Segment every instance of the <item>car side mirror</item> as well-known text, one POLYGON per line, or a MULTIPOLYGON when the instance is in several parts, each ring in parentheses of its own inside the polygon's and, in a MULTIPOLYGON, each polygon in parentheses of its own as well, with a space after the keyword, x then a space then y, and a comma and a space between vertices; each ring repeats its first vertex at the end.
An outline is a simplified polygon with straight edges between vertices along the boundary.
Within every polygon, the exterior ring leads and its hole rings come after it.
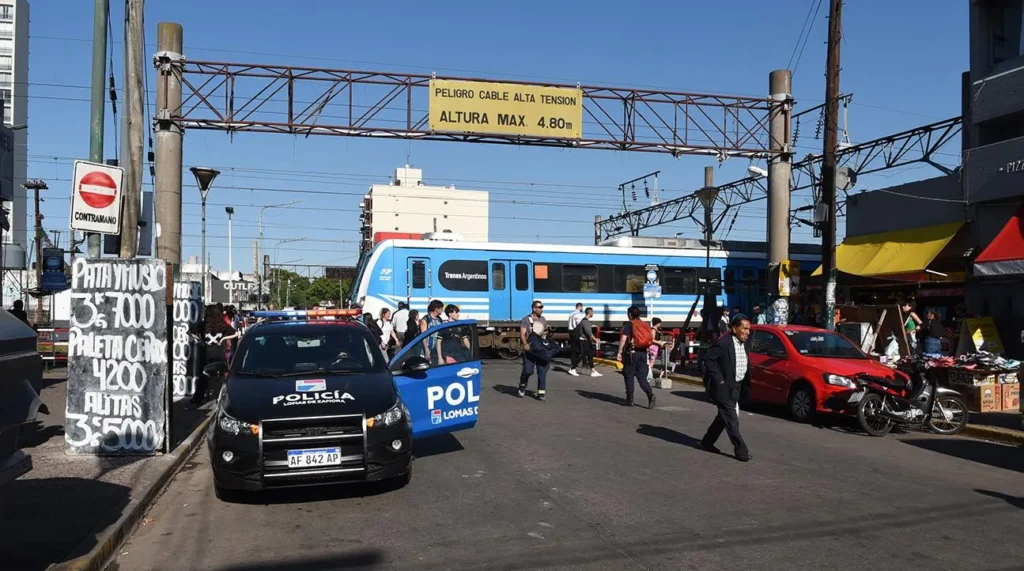
POLYGON ((421 356, 412 356, 402 364, 401 369, 406 372, 423 371, 428 370, 431 364, 429 360, 421 356))
POLYGON ((223 363, 219 362, 215 362, 206 365, 203 369, 203 373, 208 377, 216 377, 221 375, 225 371, 225 367, 223 363))

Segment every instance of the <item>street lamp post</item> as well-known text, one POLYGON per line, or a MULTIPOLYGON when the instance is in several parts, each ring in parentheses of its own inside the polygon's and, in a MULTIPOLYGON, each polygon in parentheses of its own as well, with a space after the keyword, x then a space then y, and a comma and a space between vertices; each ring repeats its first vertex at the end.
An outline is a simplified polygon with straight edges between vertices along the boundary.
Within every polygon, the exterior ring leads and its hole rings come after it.
POLYGON ((34 241, 36 264, 36 290, 40 294, 37 298, 35 317, 35 324, 37 328, 42 325, 42 282, 41 278, 42 272, 42 239, 44 235, 42 224, 43 217, 40 211, 40 190, 48 190, 48 186, 46 182, 42 180, 35 179, 27 180, 22 186, 25 190, 34 190, 35 215, 35 222, 34 226, 35 236, 34 241))
POLYGON ((201 194, 202 222, 202 258, 203 278, 201 283, 203 304, 207 302, 206 296, 207 290, 206 284, 208 279, 208 271, 206 253, 206 203, 209 191, 213 181, 220 173, 218 170, 207 167, 191 167, 190 170, 194 175, 201 194))
POLYGON ((234 213, 233 207, 229 206, 224 208, 228 218, 228 246, 229 280, 229 303, 233 302, 235 297, 235 291, 233 285, 233 271, 232 248, 232 217, 234 213))
MULTIPOLYGON (((705 184, 703 188, 697 191, 697 196, 704 209, 704 238, 706 245, 706 269, 710 269, 710 248, 713 235, 713 224, 712 209, 720 190, 713 185, 714 167, 705 167, 705 184)), ((704 311, 705 317, 702 321, 706 332, 710 331, 713 324, 712 310, 717 305, 716 296, 710 294, 711 287, 706 278, 704 296, 704 311)))
MULTIPOLYGON (((288 203, 263 206, 260 211, 258 219, 259 221, 259 228, 258 249, 265 252, 263 232, 263 214, 265 210, 273 208, 282 208, 294 205, 301 201, 295 200, 288 203)), ((263 275, 258 275, 258 288, 257 307, 262 310, 262 297, 263 281, 269 276, 263 275)), ((258 250, 257 256, 258 261, 260 252, 258 250)), ((270 293, 268 288, 268 295, 270 293)))
MULTIPOLYGON (((308 239, 304 237, 303 238, 299 238, 283 239, 276 242, 272 250, 273 252, 273 258, 276 262, 278 258, 277 257, 276 252, 279 245, 286 243, 300 241, 304 241, 308 239)), ((277 287, 277 301, 280 302, 280 285, 278 282, 277 287)), ((290 278, 289 283, 290 285, 290 278)))

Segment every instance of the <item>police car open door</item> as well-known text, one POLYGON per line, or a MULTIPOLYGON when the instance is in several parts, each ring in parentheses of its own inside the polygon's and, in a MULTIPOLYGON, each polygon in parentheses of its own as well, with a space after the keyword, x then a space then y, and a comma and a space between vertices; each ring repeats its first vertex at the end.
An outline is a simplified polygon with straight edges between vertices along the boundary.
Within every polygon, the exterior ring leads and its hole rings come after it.
POLYGON ((391 370, 400 396, 410 414, 414 439, 436 436, 474 427, 477 420, 480 390, 481 370, 476 322, 471 320, 444 323, 422 333, 400 351, 391 362, 391 370))

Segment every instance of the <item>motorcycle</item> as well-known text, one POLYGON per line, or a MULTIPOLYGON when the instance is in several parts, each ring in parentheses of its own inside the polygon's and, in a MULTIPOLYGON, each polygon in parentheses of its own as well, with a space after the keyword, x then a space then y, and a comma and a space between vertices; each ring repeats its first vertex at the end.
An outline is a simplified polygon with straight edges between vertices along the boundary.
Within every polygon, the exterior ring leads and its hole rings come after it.
POLYGON ((850 405, 855 406, 857 419, 863 430, 872 436, 884 436, 896 426, 917 429, 925 427, 939 435, 955 435, 964 430, 968 419, 967 405, 961 394, 954 390, 939 387, 934 377, 923 365, 918 365, 907 371, 911 379, 910 384, 864 374, 854 378, 861 389, 850 396, 850 405))

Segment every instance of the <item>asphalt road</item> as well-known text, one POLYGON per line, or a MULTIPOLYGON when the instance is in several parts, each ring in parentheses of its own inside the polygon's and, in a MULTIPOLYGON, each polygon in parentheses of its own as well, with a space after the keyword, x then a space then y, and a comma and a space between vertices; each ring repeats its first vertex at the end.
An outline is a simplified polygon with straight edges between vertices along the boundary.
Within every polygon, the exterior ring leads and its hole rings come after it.
MULTIPOLYGON (((388 569, 818 569, 1022 569, 1024 558, 1024 450, 965 438, 945 438, 916 433, 875 439, 838 427, 798 425, 769 411, 743 412, 740 423, 755 459, 746 464, 695 448, 714 411, 691 386, 658 391, 658 409, 621 408, 621 377, 608 370, 598 379, 551 373, 548 403, 511 396, 519 372, 514 363, 486 362, 478 427, 421 447, 411 483, 406 488, 366 487, 318 488, 274 492, 243 504, 225 504, 214 498, 205 446, 168 489, 110 568, 119 570, 182 569, 240 570, 369 568, 388 569)), ((730 449, 724 435, 719 447, 730 449)))

